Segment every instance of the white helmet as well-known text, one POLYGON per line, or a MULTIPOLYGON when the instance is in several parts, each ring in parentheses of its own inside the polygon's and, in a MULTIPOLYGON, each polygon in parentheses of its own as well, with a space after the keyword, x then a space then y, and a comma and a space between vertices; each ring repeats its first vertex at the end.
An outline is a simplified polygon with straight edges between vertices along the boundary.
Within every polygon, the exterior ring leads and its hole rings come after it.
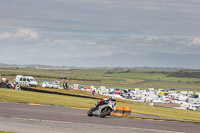
POLYGON ((2 81, 5 82, 6 82, 7 79, 6 78, 2 78, 2 81))
POLYGON ((114 96, 112 96, 111 99, 112 101, 116 101, 116 97, 114 96))

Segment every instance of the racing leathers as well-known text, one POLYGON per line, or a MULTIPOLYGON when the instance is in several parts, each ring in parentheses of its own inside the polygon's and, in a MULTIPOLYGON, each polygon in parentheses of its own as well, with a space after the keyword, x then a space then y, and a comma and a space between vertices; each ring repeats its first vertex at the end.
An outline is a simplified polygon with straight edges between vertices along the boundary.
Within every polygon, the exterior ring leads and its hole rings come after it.
POLYGON ((111 98, 106 98, 102 99, 102 100, 97 102, 93 108, 90 110, 94 111, 98 109, 98 106, 105 104, 106 104, 111 100, 113 99, 111 98))

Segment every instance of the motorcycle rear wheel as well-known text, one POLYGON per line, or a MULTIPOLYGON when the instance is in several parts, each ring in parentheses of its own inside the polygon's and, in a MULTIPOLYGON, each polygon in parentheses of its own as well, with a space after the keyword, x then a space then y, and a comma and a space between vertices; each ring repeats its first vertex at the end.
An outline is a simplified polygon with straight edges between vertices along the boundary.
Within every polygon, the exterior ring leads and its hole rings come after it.
POLYGON ((107 107, 106 107, 102 109, 100 115, 101 118, 103 118, 107 116, 107 114, 108 116, 111 111, 112 111, 111 108, 107 107))

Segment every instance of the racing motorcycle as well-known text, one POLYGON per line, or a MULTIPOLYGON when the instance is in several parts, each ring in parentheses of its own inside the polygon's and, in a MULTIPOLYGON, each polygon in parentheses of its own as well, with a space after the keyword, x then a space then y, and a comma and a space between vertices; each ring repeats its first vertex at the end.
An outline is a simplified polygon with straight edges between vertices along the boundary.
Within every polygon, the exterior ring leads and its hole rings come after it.
POLYGON ((116 110, 116 102, 112 101, 108 101, 108 103, 107 104, 99 105, 95 111, 92 110, 92 108, 89 110, 87 114, 91 117, 92 116, 101 116, 99 117, 103 118, 110 115, 112 112, 116 110))

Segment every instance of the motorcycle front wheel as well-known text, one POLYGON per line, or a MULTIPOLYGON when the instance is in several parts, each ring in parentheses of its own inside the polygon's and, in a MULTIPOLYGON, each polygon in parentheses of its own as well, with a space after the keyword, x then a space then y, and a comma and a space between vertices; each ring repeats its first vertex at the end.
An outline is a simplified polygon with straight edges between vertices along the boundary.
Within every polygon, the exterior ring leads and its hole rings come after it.
POLYGON ((90 109, 87 114, 88 116, 92 117, 93 116, 92 111, 91 109, 90 109))
POLYGON ((110 107, 106 107, 101 110, 100 117, 103 118, 107 116, 107 114, 108 116, 111 111, 112 111, 110 107))

